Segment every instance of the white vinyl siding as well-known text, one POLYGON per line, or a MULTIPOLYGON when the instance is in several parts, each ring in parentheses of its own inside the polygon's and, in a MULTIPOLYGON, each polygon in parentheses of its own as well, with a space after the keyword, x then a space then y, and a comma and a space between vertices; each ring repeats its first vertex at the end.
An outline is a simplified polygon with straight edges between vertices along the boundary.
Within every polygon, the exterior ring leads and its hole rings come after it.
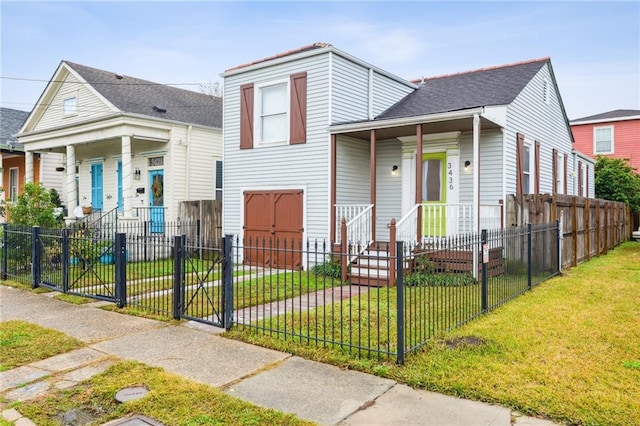
POLYGON ((51 152, 40 153, 40 181, 44 187, 56 190, 60 196, 63 203, 66 203, 66 158, 63 154, 51 152), (61 166, 65 168, 65 170, 61 172, 55 170, 56 168, 61 166))
POLYGON ((377 72, 374 72, 373 84, 373 113, 374 117, 382 113, 395 104, 407 95, 415 90, 414 88, 387 77, 377 72))
MULTIPOLYGON (((540 142, 540 193, 551 193, 553 189, 553 165, 552 156, 554 147, 560 152, 571 152, 572 146, 570 130, 563 114, 548 66, 544 65, 541 69, 507 108, 507 125, 504 132, 505 150, 505 157, 504 162, 507 194, 512 194, 516 192, 516 153, 517 149, 516 132, 523 133, 526 141, 531 143, 531 152, 534 156, 534 141, 540 142), (548 82, 548 105, 541 94, 544 90, 545 78, 548 82)), ((573 193, 573 183, 570 179, 569 186, 569 194, 573 193)), ((572 170, 568 170, 570 176, 572 170)))
POLYGON ((402 218, 402 171, 399 167, 400 173, 392 174, 392 167, 395 165, 401 166, 402 162, 402 158, 401 143, 396 140, 388 140, 384 141, 378 141, 376 148, 376 216, 376 240, 381 241, 388 241, 389 237, 389 230, 388 226, 393 217, 397 221, 402 218))
POLYGON ((370 204, 370 157, 369 142, 361 140, 341 137, 338 137, 337 146, 337 166, 336 187, 337 185, 336 200, 337 204, 370 204))
POLYGON ((332 93, 332 105, 331 109, 332 113, 331 122, 333 124, 368 119, 369 103, 368 104, 369 92, 369 70, 338 55, 333 55, 332 72, 333 70, 332 80, 333 84, 332 93))
MULTIPOLYGON (((498 204, 499 200, 503 199, 502 186, 503 175, 502 168, 502 151, 503 141, 501 130, 491 130, 481 131, 480 140, 480 168, 481 172, 480 183, 480 204, 498 204)), ((473 156, 473 132, 465 132, 460 137, 460 182, 459 203, 464 204, 473 204, 473 169, 474 165, 473 156), (465 159, 471 161, 469 168, 465 170, 464 163, 465 159)))
POLYGON ((72 74, 67 74, 62 84, 51 100, 45 102, 48 106, 46 110, 32 129, 36 131, 70 124, 77 121, 83 121, 88 119, 106 115, 113 113, 109 106, 105 103, 103 99, 96 95, 87 84, 79 80, 72 74), (63 112, 63 107, 65 100, 75 96, 77 100, 77 113, 66 117, 63 112))

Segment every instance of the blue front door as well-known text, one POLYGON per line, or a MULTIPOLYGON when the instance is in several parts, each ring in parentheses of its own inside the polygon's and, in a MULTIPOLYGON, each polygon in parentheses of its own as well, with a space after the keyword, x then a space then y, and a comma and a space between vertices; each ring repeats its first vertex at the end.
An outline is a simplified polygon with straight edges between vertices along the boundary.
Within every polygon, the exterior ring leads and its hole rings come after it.
POLYGON ((117 205, 118 211, 122 211, 123 209, 123 198, 122 175, 122 162, 118 160, 117 165, 117 205))
POLYGON ((164 233, 164 193, 163 170, 153 170, 149 172, 150 184, 150 233, 164 233))
POLYGON ((103 163, 96 163, 91 165, 91 204, 94 210, 101 211, 103 208, 103 163))

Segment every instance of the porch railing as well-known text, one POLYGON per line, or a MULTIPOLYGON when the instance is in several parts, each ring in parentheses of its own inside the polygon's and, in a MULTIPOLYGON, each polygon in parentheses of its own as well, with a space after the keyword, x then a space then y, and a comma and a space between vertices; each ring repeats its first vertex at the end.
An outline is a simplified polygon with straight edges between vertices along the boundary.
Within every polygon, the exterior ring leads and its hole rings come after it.
MULTIPOLYGON (((470 233, 474 231, 474 209, 472 204, 417 204, 397 222, 397 240, 404 241, 406 245, 415 245, 418 241, 418 217, 421 212, 422 221, 421 230, 422 238, 435 239, 455 235, 470 233)), ((503 220, 502 205, 481 204, 479 212, 480 220, 479 229, 499 229, 503 227, 503 220)))
MULTIPOLYGON (((341 243, 341 236, 340 225, 343 218, 346 220, 348 227, 356 217, 359 221, 364 220, 361 216, 365 211, 369 210, 369 233, 371 228, 371 212, 373 205, 371 204, 354 204, 352 205, 336 205, 336 215, 335 220, 337 225, 335 239, 336 243, 341 243)), ((350 235, 347 241, 353 242, 350 235)))

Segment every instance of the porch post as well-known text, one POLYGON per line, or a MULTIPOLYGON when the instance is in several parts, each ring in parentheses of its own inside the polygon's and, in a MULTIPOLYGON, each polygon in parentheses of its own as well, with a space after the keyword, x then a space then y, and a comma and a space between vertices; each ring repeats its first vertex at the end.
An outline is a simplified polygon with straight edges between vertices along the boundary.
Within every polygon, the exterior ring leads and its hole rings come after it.
POLYGON ((337 186, 337 134, 331 134, 330 155, 330 171, 331 175, 330 190, 330 242, 333 244, 336 240, 336 208, 337 196, 336 192, 337 186))
POLYGON ((77 206, 77 200, 78 198, 76 182, 76 164, 75 145, 67 145, 66 148, 66 200, 68 216, 75 218, 74 213, 77 206))
POLYGON ((123 206, 124 217, 129 218, 133 216, 132 212, 133 206, 133 183, 132 164, 131 141, 131 136, 126 135, 121 138, 122 169, 123 206))
POLYGON ((373 205, 372 210, 372 224, 371 222, 372 240, 375 241, 376 239, 376 172, 376 137, 375 130, 371 130, 370 133, 370 203, 373 205))
MULTIPOLYGON (((415 204, 422 204, 422 186, 423 182, 422 178, 423 170, 423 127, 421 123, 416 126, 416 179, 415 204)), ((417 215, 417 241, 420 242, 422 238, 422 208, 418 208, 417 215)))
POLYGON ((34 181, 34 159, 33 152, 31 151, 25 151, 25 183, 33 183, 34 181))
POLYGON ((480 226, 480 182, 480 153, 479 149, 480 135, 480 120, 478 114, 474 114, 473 121, 473 156, 474 160, 473 171, 473 195, 474 215, 473 232, 475 233, 479 232, 480 226))

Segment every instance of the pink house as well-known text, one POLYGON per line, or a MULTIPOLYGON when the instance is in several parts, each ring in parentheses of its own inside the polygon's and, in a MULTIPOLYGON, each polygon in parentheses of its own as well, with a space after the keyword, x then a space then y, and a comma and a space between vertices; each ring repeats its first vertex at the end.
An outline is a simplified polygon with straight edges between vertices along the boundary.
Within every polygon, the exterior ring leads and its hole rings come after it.
POLYGON ((577 119, 570 122, 575 141, 574 149, 590 156, 604 155, 616 158, 629 158, 630 165, 640 172, 640 110, 616 110, 577 119))

